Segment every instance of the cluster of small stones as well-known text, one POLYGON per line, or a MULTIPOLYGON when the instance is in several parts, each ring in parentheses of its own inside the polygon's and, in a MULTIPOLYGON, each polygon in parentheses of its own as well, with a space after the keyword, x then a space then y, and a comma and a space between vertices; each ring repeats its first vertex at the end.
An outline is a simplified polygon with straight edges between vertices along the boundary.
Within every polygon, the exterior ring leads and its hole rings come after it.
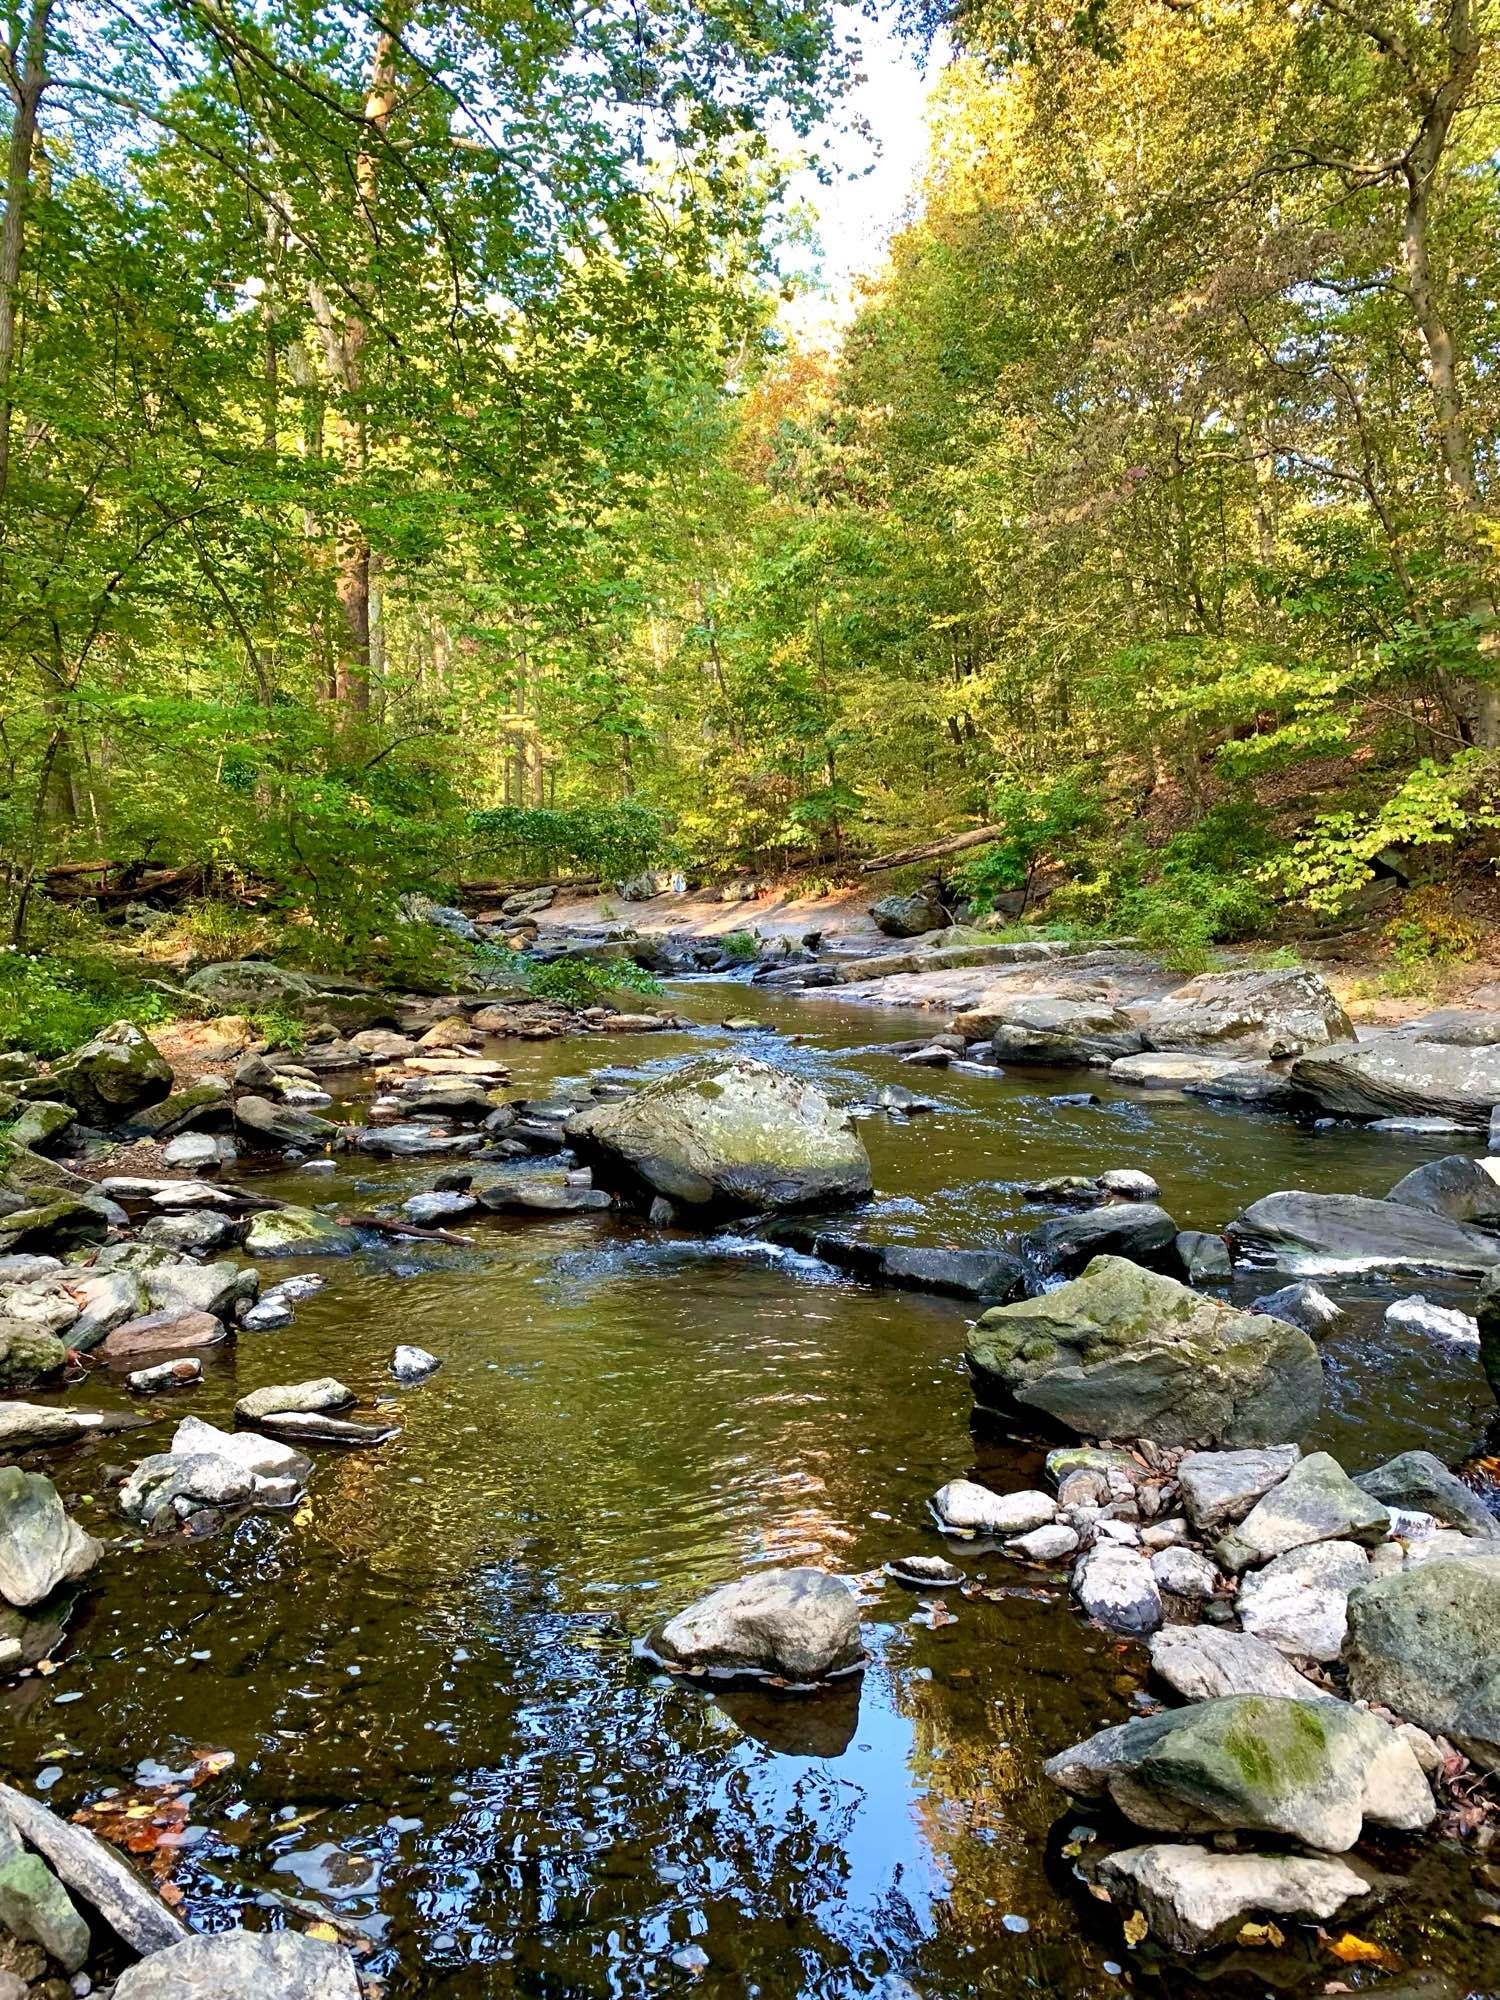
MULTIPOLYGON (((1072 1595, 1093 1622, 1148 1644, 1153 1674, 1191 1708, 1168 1710, 1142 1693, 1136 1712, 1177 1723, 1202 1710, 1206 1731, 1244 1725, 1268 1747, 1314 1702, 1318 1729, 1364 1729, 1358 1756, 1382 1774, 1365 1785, 1364 1819, 1414 1832, 1429 1826, 1439 1813, 1430 1791, 1471 1770, 1455 1743, 1380 1705, 1343 1700, 1349 1594, 1361 1584, 1444 1558, 1500 1560, 1500 1520, 1430 1453, 1409 1452, 1352 1480, 1327 1452, 1303 1455, 1296 1444, 1227 1451, 1165 1449, 1143 1440, 1128 1448, 1107 1442, 1055 1449, 1045 1461, 1052 1489, 999 1493, 966 1478, 945 1484, 931 1503, 938 1526, 954 1541, 979 1541, 1027 1565, 1067 1567, 1072 1595), (1235 1702, 1261 1704, 1240 1717, 1235 1702)), ((1354 1845, 1362 1819, 1345 1797, 1335 1835, 1317 1817, 1329 1799, 1302 1800, 1286 1825, 1199 1796, 1157 1797, 1144 1780, 1155 1768, 1126 1723, 1050 1760, 1047 1773, 1079 1802, 1108 1804, 1153 1835, 1214 1832, 1213 1848, 1172 1841, 1110 1853, 1092 1824, 1073 1827, 1068 1847, 1087 1892, 1120 1907, 1132 1944, 1149 1935, 1169 1951, 1196 1952, 1234 1939, 1252 1915, 1324 1918, 1389 1886, 1325 1855, 1354 1845), (1247 1851, 1241 1837, 1258 1829, 1298 1838, 1319 1852, 1312 1857, 1247 1851)), ((965 1582, 964 1571, 939 1557, 913 1557, 890 1567, 899 1580, 927 1590, 965 1582)))

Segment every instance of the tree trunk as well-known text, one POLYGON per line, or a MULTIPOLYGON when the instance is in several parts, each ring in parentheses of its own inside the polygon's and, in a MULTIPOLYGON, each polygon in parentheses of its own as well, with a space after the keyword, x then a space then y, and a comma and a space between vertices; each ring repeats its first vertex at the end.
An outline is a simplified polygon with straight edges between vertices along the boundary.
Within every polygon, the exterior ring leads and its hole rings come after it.
POLYGON ((17 338, 17 312, 40 102, 46 86, 47 38, 54 0, 33 0, 31 12, 14 48, 7 50, 7 83, 12 102, 12 121, 6 169, 3 216, 0 220, 0 501, 4 498, 8 478, 17 338))
MULTIPOLYGON (((1424 95, 1422 126, 1401 167, 1406 191, 1401 222, 1400 260, 1407 294, 1420 337, 1445 482, 1471 550, 1480 503, 1473 439, 1464 404, 1454 339, 1440 300, 1430 255, 1431 194, 1448 146, 1454 120, 1469 100, 1479 68, 1480 38, 1474 23, 1473 0, 1452 0, 1447 19, 1449 70, 1438 88, 1424 95)), ((1486 748, 1500 746, 1500 690, 1491 681, 1443 676, 1461 733, 1473 744, 1486 748)), ((1480 590, 1468 608, 1486 629, 1494 627, 1496 608, 1492 594, 1480 590)), ((1494 651, 1493 634, 1488 632, 1480 650, 1494 651)))

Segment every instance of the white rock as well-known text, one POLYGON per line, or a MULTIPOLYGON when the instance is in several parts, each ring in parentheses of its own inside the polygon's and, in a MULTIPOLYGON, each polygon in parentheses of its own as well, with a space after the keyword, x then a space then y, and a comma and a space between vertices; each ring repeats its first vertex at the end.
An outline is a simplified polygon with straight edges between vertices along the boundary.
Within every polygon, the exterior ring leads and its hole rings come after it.
POLYGON ((1123 1901, 1139 1906, 1155 1939, 1170 1949, 1189 1953, 1200 1951, 1256 1914, 1324 1920, 1371 1892, 1370 1883, 1349 1864, 1336 1858, 1222 1853, 1189 1844, 1161 1843, 1117 1852, 1101 1864, 1100 1879, 1123 1901))
POLYGON ((442 1365, 440 1358, 421 1348, 413 1345, 399 1345, 394 1352, 391 1364, 391 1372, 399 1381, 411 1383, 426 1379, 442 1365))
POLYGON ((1129 1547, 1139 1547, 1141 1542, 1140 1528, 1134 1523, 1109 1517, 1100 1517, 1095 1524, 1095 1536, 1097 1540, 1110 1542, 1129 1547))
POLYGON ((1006 1543, 1007 1550, 1015 1553, 1030 1561, 1043 1562, 1059 1560, 1076 1552, 1080 1545, 1080 1538, 1074 1530, 1061 1522, 1054 1522, 1037 1528, 1006 1543))
POLYGON ((1419 1293, 1396 1301, 1387 1307, 1383 1318, 1389 1324, 1432 1335, 1437 1338, 1456 1341, 1466 1344, 1477 1344, 1479 1336, 1477 1320, 1461 1310, 1432 1303, 1419 1293))
POLYGON ((1246 1694, 1303 1699, 1320 1697, 1324 1691, 1300 1672, 1269 1642, 1246 1633, 1205 1624, 1163 1627, 1149 1640, 1153 1670, 1189 1702, 1246 1694))
POLYGON ((999 1495, 974 1482, 962 1479, 946 1483, 934 1497, 933 1506, 943 1527, 958 1533, 1011 1538, 1055 1521, 1058 1507, 1051 1496, 1035 1490, 999 1495))
POLYGON ((1177 1596, 1205 1601, 1214 1595, 1219 1574, 1215 1566, 1206 1556, 1190 1548, 1170 1547, 1157 1551, 1151 1558, 1151 1568, 1160 1588, 1177 1596))
POLYGON ((480 1205, 472 1195, 457 1191, 432 1191, 410 1197, 403 1205, 404 1213, 415 1226, 429 1226, 473 1212, 480 1205))
POLYGON ((1107 1542, 1098 1544, 1081 1558, 1073 1573, 1072 1588, 1084 1610, 1098 1622, 1115 1630, 1141 1635, 1154 1631, 1162 1622, 1163 1611, 1159 1589, 1149 1561, 1137 1550, 1107 1542))
POLYGON ((283 1300, 266 1299, 249 1308, 242 1316, 240 1324, 244 1330, 252 1332, 274 1330, 292 1323, 293 1313, 290 1305, 283 1300))
POLYGON ((1154 1202, 1160 1197, 1160 1186, 1150 1174, 1138 1169, 1119 1168, 1109 1170, 1098 1176, 1097 1185, 1102 1191, 1127 1200, 1154 1202))
POLYGON ((1348 1591, 1369 1576, 1369 1559, 1365 1550, 1350 1542, 1328 1541, 1293 1550, 1243 1578, 1236 1603, 1244 1631, 1264 1639, 1284 1652, 1321 1661, 1335 1661, 1341 1654, 1347 1628, 1348 1591))

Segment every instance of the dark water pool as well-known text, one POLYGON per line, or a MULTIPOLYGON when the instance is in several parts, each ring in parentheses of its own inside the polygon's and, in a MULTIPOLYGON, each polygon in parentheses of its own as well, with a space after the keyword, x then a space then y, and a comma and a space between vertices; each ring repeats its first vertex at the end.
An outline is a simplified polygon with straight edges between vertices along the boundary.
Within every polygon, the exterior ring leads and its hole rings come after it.
MULTIPOLYGON (((584 1219, 480 1222, 472 1251, 403 1245, 389 1256, 323 1265, 332 1282, 282 1332, 243 1336, 171 1410, 223 1422, 248 1388, 328 1373, 399 1410, 400 1438, 375 1453, 319 1455, 308 1505, 295 1518, 262 1516, 197 1547, 116 1549, 96 1573, 56 1671, 4 1690, 6 1771, 66 1812, 212 1748, 235 1762, 198 1788, 173 1872, 197 1925, 275 1922, 291 1897, 364 1936, 391 2000, 666 1993, 796 1996, 1165 1993, 1320 1994, 1435 1965, 1464 1993, 1500 1991, 1500 1942, 1469 1856, 1436 1844, 1381 1849, 1409 1887, 1359 1930, 1387 1953, 1387 1972, 1344 1964, 1302 1930, 1281 1953, 1238 1951, 1188 1974, 1123 1950, 1116 1920, 1070 1885, 1064 1803, 1040 1777, 1046 1754, 1131 1710, 1144 1654, 1080 1622, 1060 1591, 994 1557, 968 1560, 995 1597, 950 1600, 947 1624, 878 1572, 892 1555, 937 1548, 925 1501, 944 1479, 976 1471, 1002 1484, 1034 1483, 1038 1455, 971 1434, 962 1305, 866 1290, 800 1264, 721 1254, 584 1219), (704 1588, 758 1564, 815 1560, 865 1580, 873 1664, 860 1686, 808 1700, 700 1692, 638 1664, 630 1641, 704 1588), (386 1364, 396 1341, 415 1341, 445 1358, 431 1382, 393 1394, 386 1364)), ((1045 1101, 1086 1077, 915 1073, 872 1047, 909 1029, 870 1011, 699 984, 679 997, 705 1023, 750 1008, 768 1028, 733 1045, 809 1072, 852 1099, 895 1079, 931 1091, 943 1109, 905 1124, 865 1120, 883 1233, 954 1244, 996 1242, 1025 1214, 1016 1183, 1042 1174, 1146 1166, 1182 1226, 1217 1226, 1253 1196, 1284 1186, 1381 1193, 1408 1167, 1453 1145, 1323 1130, 1138 1093, 1079 1110, 1045 1101)), ((1320 1437, 1354 1466, 1417 1443, 1458 1458, 1479 1442, 1491 1404, 1473 1352, 1386 1329, 1390 1287, 1334 1285, 1352 1311, 1328 1347, 1330 1401, 1320 1437)), ((701 1034, 504 1046, 521 1089, 606 1064, 664 1066, 731 1038, 701 1034)), ((46 1461, 90 1528, 119 1538, 105 1480, 165 1436, 161 1429, 46 1461)), ((290 1172, 270 1185, 303 1201, 385 1196, 431 1184, 432 1166, 354 1164, 330 1182, 290 1172)))

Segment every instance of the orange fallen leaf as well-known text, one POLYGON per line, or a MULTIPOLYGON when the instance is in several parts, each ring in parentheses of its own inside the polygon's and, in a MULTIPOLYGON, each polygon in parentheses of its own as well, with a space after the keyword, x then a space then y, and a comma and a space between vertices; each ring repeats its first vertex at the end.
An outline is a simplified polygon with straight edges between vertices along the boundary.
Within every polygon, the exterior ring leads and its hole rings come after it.
POLYGON ((1363 1939, 1348 1931, 1335 1939, 1329 1939, 1329 1950, 1344 1963, 1364 1963, 1377 1964, 1388 1970, 1399 1970, 1401 1962, 1395 1955, 1376 1943, 1363 1939))

